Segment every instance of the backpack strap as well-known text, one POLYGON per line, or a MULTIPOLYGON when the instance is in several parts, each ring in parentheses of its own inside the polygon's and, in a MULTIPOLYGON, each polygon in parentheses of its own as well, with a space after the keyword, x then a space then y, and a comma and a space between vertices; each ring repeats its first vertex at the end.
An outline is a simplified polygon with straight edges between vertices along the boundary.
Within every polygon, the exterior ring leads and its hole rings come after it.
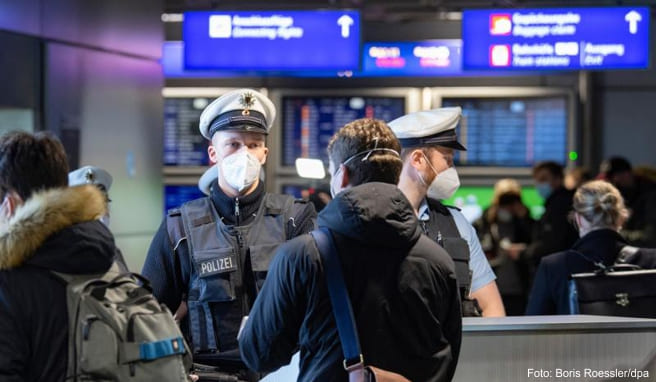
POLYGON ((327 285, 344 357, 343 366, 347 372, 359 372, 364 373, 364 362, 359 342, 356 325, 352 308, 348 293, 345 285, 340 262, 329 228, 323 227, 310 232, 315 241, 325 270, 325 274, 327 285))

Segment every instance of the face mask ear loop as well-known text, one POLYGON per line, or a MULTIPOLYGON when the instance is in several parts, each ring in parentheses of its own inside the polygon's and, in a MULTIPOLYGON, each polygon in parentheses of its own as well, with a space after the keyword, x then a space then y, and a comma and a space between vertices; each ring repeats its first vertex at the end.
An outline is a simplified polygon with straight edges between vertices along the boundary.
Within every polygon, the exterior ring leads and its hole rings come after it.
POLYGON ((363 162, 367 160, 370 156, 372 152, 377 150, 378 146, 379 137, 375 137, 374 140, 374 142, 375 144, 373 149, 369 150, 367 154, 360 160, 363 162))

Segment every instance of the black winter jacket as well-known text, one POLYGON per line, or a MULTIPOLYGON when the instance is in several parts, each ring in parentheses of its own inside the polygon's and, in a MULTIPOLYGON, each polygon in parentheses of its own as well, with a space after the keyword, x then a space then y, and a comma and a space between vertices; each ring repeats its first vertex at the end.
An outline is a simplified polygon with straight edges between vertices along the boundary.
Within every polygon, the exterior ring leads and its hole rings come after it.
MULTIPOLYGON (((368 183, 343 191, 319 214, 318 225, 331 229, 339 255, 353 308, 365 363, 402 374, 414 381, 450 381, 454 373, 460 349, 462 323, 457 285, 452 260, 442 248, 422 233, 410 203, 396 186, 382 183, 368 183)), ((348 377, 342 366, 343 356, 319 255, 311 235, 304 235, 280 246, 270 268, 270 272, 252 310, 240 340, 242 358, 248 366, 257 371, 271 371, 288 363, 293 353, 300 347, 301 356, 299 381, 347 381, 348 377)))
POLYGON ((105 225, 96 219, 105 213, 105 198, 95 186, 82 186, 65 189, 57 189, 33 195, 25 204, 18 208, 9 225, 0 228, 0 380, 4 382, 25 381, 64 381, 68 355, 68 317, 65 284, 49 271, 76 274, 100 273, 108 270, 116 253, 113 237, 105 225))

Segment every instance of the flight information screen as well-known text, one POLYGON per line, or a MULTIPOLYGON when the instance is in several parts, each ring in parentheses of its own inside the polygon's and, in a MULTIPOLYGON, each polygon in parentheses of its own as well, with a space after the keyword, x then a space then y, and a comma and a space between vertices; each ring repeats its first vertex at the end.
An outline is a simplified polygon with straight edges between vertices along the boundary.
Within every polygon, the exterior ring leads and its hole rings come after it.
POLYGON ((461 165, 484 166, 529 167, 540 161, 552 160, 565 165, 567 158, 568 109, 566 96, 560 97, 528 98, 446 98, 442 100, 442 106, 461 106, 463 110, 463 117, 458 128, 459 139, 466 147, 468 151, 456 152, 456 162, 461 165))
POLYGON ((163 161, 165 166, 200 166, 209 164, 209 158, 207 153, 208 141, 199 133, 199 118, 202 111, 208 104, 211 100, 208 98, 164 98, 164 156, 163 161))
POLYGON ((362 118, 374 118, 383 120, 387 122, 405 114, 405 97, 371 97, 321 96, 315 97, 295 96, 283 97, 283 114, 282 118, 283 130, 283 143, 282 166, 294 166, 296 158, 310 158, 321 159, 327 167, 328 161, 326 149, 331 138, 338 129, 351 121, 362 118))
POLYGON ((180 206, 184 203, 188 201, 203 197, 205 196, 199 189, 197 185, 164 185, 164 209, 165 213, 169 210, 180 206))

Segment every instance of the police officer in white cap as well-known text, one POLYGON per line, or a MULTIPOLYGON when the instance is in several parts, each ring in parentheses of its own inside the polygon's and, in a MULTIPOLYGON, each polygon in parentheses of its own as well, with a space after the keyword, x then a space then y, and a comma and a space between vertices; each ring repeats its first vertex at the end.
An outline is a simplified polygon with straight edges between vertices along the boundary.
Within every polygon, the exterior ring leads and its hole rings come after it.
POLYGON ((265 95, 250 89, 239 89, 221 96, 205 108, 200 117, 200 133, 211 142, 208 148, 209 159, 216 164, 213 178, 219 180, 209 188, 209 196, 185 203, 179 208, 169 211, 151 244, 142 273, 150 279, 156 296, 173 311, 186 302, 187 312, 181 323, 193 350, 195 362, 215 366, 230 379, 251 380, 257 378, 249 374, 238 353, 237 336, 243 317, 247 315, 262 285, 275 249, 282 242, 313 229, 316 214, 312 205, 289 196, 267 193, 259 178, 261 166, 267 161, 266 137, 273 124, 276 112, 273 104, 265 95))
POLYGON ((505 312, 495 280, 496 278, 482 250, 475 230, 458 209, 442 205, 441 200, 450 198, 459 186, 459 179, 453 162, 454 150, 467 150, 457 139, 456 128, 461 116, 461 107, 450 107, 412 113, 401 117, 388 123, 403 146, 402 157, 404 163, 398 186, 410 201, 426 234, 445 248, 454 260, 465 316, 504 316, 505 312))
MULTIPOLYGON (((103 192, 108 202, 112 201, 109 198, 108 193, 113 181, 112 176, 104 169, 94 166, 83 166, 73 171, 68 174, 68 182, 70 187, 86 184, 94 184, 103 192)), ((100 220, 107 226, 109 226, 109 208, 106 214, 100 220)))
MULTIPOLYGON (((83 166, 73 171, 68 174, 68 183, 69 187, 78 186, 88 184, 93 184, 102 191, 106 198, 107 203, 112 202, 108 194, 113 182, 113 178, 110 173, 100 167, 92 166, 83 166)), ((128 270, 127 265, 120 250, 117 248, 115 259, 122 270, 126 271, 128 270)), ((109 228, 110 218, 109 206, 106 213, 99 220, 109 228)))

